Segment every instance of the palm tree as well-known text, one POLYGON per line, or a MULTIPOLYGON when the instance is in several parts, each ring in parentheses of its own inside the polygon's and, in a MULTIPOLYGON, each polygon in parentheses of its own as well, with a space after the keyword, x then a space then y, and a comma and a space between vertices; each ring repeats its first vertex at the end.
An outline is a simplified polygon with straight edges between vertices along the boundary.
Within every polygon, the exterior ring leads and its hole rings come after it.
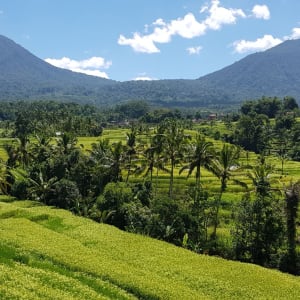
POLYGON ((0 160, 0 192, 5 195, 8 195, 9 193, 9 189, 11 185, 11 181, 12 175, 10 171, 8 166, 1 161, 3 160, 0 160))
POLYGON ((28 179, 31 185, 29 191, 31 195, 34 199, 42 202, 48 205, 47 201, 48 201, 47 197, 48 195, 52 190, 54 186, 54 184, 59 180, 55 177, 53 177, 49 179, 48 180, 44 174, 43 174, 41 170, 40 170, 36 179, 34 179, 30 177, 28 177, 28 179))
POLYGON ((127 164, 127 173, 126 182, 128 182, 131 171, 131 167, 132 161, 133 158, 136 153, 136 129, 133 127, 132 127, 130 132, 128 133, 126 133, 127 138, 126 149, 126 156, 128 161, 127 164))
POLYGON ((46 136, 40 135, 36 135, 36 141, 32 146, 32 153, 35 163, 42 163, 50 156, 53 149, 50 143, 51 142, 51 138, 46 136))
POLYGON ((192 152, 190 157, 189 158, 190 162, 189 164, 184 166, 180 169, 179 174, 181 174, 184 170, 188 170, 188 178, 193 172, 195 168, 196 170, 196 175, 195 173, 196 183, 196 188, 200 190, 200 186, 201 182, 200 183, 201 175, 201 167, 208 168, 209 170, 209 167, 213 160, 215 156, 215 152, 213 147, 213 143, 209 141, 206 141, 205 137, 200 134, 199 133, 196 137, 196 141, 195 142, 192 146, 192 152))
POLYGON ((23 135, 18 138, 17 137, 18 145, 12 144, 8 144, 4 145, 4 147, 8 155, 7 165, 10 167, 16 167, 17 165, 21 165, 23 169, 24 168, 28 166, 32 158, 32 155, 30 147, 31 145, 29 139, 24 135, 23 135))
POLYGON ((153 173, 155 168, 156 170, 156 176, 155 193, 157 192, 158 180, 158 174, 159 170, 161 170, 165 172, 169 172, 169 170, 165 168, 165 164, 166 160, 164 155, 162 155, 162 146, 163 146, 161 142, 162 141, 161 136, 157 135, 155 135, 151 138, 150 142, 150 146, 143 150, 143 158, 141 162, 140 172, 142 173, 145 172, 145 176, 148 176, 150 173, 150 181, 152 184, 153 180, 153 173))
POLYGON ((124 160, 124 146, 123 146, 121 141, 117 143, 115 143, 113 144, 111 150, 111 156, 110 160, 111 164, 110 164, 112 179, 112 181, 120 181, 121 179, 121 166, 124 160))
POLYGON ((175 166, 178 162, 183 156, 184 151, 186 150, 187 142, 190 137, 185 135, 183 126, 182 122, 176 119, 169 119, 161 125, 157 132, 162 132, 161 134, 162 140, 163 152, 165 156, 170 162, 171 168, 170 172, 169 195, 170 198, 173 198, 174 171, 175 166))
POLYGON ((262 197, 263 197, 267 196, 270 192, 271 188, 270 181, 270 174, 273 172, 274 168, 272 165, 266 163, 264 156, 263 155, 259 157, 259 162, 256 166, 255 165, 251 171, 247 172, 246 176, 250 179, 251 179, 253 185, 255 189, 256 194, 262 197))
POLYGON ((109 143, 109 139, 102 139, 97 142, 99 143, 92 143, 92 149, 90 150, 88 150, 93 161, 101 164, 105 166, 109 165, 109 161, 111 156, 111 147, 109 143))
POLYGON ((288 247, 287 266, 287 271, 293 274, 297 274, 298 270, 297 269, 297 255, 296 251, 297 243, 296 245, 297 224, 296 220, 297 220, 298 209, 300 198, 300 183, 299 181, 295 183, 291 183, 285 190, 286 210, 287 236, 288 247))
MULTIPOLYGON (((216 158, 210 167, 210 169, 220 180, 221 185, 220 188, 220 193, 216 199, 213 225, 213 229, 212 238, 216 240, 216 235, 219 218, 219 210, 222 196, 226 189, 228 180, 232 178, 232 172, 238 168, 237 166, 238 160, 240 156, 240 148, 233 145, 224 144, 221 150, 218 154, 216 158)), ((245 183, 241 182, 237 180, 233 180, 238 184, 246 187, 245 183)))
POLYGON ((71 133, 65 132, 67 133, 63 133, 61 137, 58 139, 57 144, 58 147, 62 154, 69 154, 76 148, 77 140, 76 136, 71 133))
POLYGON ((29 138, 26 136, 20 136, 19 139, 20 144, 19 145, 17 149, 18 153, 18 159, 23 168, 27 167, 29 164, 32 158, 32 155, 30 150, 30 146, 31 146, 29 138))

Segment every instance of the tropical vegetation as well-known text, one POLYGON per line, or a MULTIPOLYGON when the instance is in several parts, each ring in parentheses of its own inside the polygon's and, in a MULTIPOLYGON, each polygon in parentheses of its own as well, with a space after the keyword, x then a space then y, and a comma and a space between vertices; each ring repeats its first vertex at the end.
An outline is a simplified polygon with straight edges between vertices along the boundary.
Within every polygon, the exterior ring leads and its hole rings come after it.
POLYGON ((278 269, 299 275, 298 215, 299 193, 299 172, 286 177, 287 164, 299 160, 299 138, 300 128, 297 121, 298 109, 296 101, 291 97, 281 98, 263 98, 242 105, 240 115, 233 114, 224 116, 222 121, 195 120, 194 124, 189 117, 176 111, 163 112, 159 122, 144 121, 154 112, 140 101, 136 111, 144 111, 139 120, 131 111, 131 120, 127 120, 126 104, 104 113, 94 107, 48 102, 18 103, 15 107, 8 102, 2 108, 1 133, 3 137, 0 184, 1 192, 19 199, 27 199, 69 210, 75 214, 115 226, 126 231, 151 236, 200 253, 216 255, 278 269), (289 137, 285 143, 282 137, 289 137))

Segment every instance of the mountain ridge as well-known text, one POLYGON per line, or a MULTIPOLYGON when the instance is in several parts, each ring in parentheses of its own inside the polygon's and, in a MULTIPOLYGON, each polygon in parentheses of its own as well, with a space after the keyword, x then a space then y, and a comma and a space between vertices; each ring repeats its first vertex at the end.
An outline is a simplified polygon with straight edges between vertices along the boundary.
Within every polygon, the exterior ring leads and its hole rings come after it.
POLYGON ((170 79, 150 81, 128 81, 122 82, 86 75, 55 67, 40 59, 21 46, 9 39, 0 35, 0 101, 9 100, 57 100, 93 104, 99 106, 106 106, 130 100, 143 100, 157 106, 186 107, 208 107, 212 106, 217 107, 235 106, 246 100, 259 98, 263 96, 277 97, 291 96, 300 102, 300 40, 290 40, 265 51, 252 54, 222 69, 193 80, 181 79, 170 79))

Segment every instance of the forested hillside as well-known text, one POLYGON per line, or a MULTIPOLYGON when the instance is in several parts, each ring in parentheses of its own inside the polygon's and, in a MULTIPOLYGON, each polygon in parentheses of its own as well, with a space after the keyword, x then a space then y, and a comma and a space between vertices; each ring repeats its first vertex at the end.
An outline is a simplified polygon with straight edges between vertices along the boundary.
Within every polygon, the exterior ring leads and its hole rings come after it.
POLYGON ((245 100, 255 99, 264 96, 278 97, 291 96, 299 100, 300 96, 300 40, 287 41, 267 51, 250 55, 243 59, 221 70, 195 80, 187 80, 183 79, 171 80, 137 81, 118 82, 94 77, 72 72, 54 67, 33 55, 17 44, 2 35, 0 41, 0 100, 48 100, 71 101, 83 104, 94 104, 98 106, 109 106, 131 100, 142 100, 156 106, 171 107, 208 107, 227 108, 236 107, 245 100))

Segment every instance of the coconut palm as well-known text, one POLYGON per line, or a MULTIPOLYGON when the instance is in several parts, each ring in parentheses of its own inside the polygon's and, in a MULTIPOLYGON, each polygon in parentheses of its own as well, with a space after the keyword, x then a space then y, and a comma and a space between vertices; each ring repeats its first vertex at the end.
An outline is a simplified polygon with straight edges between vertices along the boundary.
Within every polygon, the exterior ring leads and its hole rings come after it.
POLYGON ((132 127, 130 132, 128 133, 126 133, 127 140, 126 145, 126 154, 127 162, 126 166, 127 170, 126 182, 128 182, 131 171, 132 164, 132 160, 136 154, 136 134, 137 136, 136 129, 133 127, 132 127))
POLYGON ((2 160, 0 160, 0 192, 5 195, 6 195, 9 193, 9 189, 11 185, 11 180, 12 175, 7 165, 2 162, 2 160))
POLYGON ((76 136, 71 133, 65 132, 67 133, 63 133, 59 139, 58 137, 57 144, 59 151, 64 155, 69 154, 76 148, 77 140, 76 136))
POLYGON ((120 142, 112 144, 111 152, 111 156, 110 160, 111 162, 110 166, 111 170, 112 181, 116 182, 121 180, 121 165, 123 164, 124 160, 125 151, 124 150, 124 145, 123 147, 121 140, 120 142))
POLYGON ((287 271, 296 275, 299 270, 297 270, 297 256, 296 249, 297 245, 296 241, 297 229, 297 220, 298 208, 300 200, 300 183, 299 181, 295 183, 291 183, 288 187, 285 188, 286 213, 287 235, 288 256, 287 257, 287 271))
POLYGON ((102 139, 97 142, 99 143, 92 143, 92 147, 90 151, 89 149, 88 151, 90 154, 91 159, 95 162, 99 163, 105 166, 109 165, 109 161, 111 156, 111 147, 109 143, 109 139, 102 139))
MULTIPOLYGON (((219 210, 222 196, 226 189, 228 180, 232 177, 234 171, 238 169, 238 160, 240 156, 240 148, 233 145, 228 144, 224 144, 221 150, 217 155, 215 160, 211 163, 210 169, 220 180, 221 185, 219 194, 216 198, 214 213, 213 229, 212 238, 215 239, 217 230, 219 216, 219 210)), ((234 182, 245 187, 246 187, 246 184, 238 180, 234 180, 234 182)))
POLYGON ((262 197, 266 196, 270 193, 271 189, 270 178, 270 174, 274 171, 274 167, 266 162, 264 156, 260 156, 258 164, 254 166, 252 170, 247 172, 246 176, 250 179, 251 179, 253 185, 255 189, 256 194, 262 197))
POLYGON ((150 173, 150 181, 152 184, 153 180, 153 173, 156 168, 156 176, 155 193, 157 192, 158 180, 158 174, 159 170, 166 172, 170 172, 169 171, 165 166, 166 160, 164 155, 162 155, 162 145, 160 137, 161 136, 155 135, 151 138, 150 143, 150 144, 147 148, 146 147, 142 153, 143 158, 141 159, 140 173, 144 173, 145 176, 148 176, 150 173))
POLYGON ((54 186, 54 184, 59 180, 55 177, 51 177, 53 178, 47 179, 46 177, 41 170, 40 170, 38 174, 37 173, 37 178, 34 179, 28 176, 28 180, 31 186, 29 189, 29 192, 32 198, 36 200, 40 201, 48 205, 47 201, 47 197, 49 193, 50 193, 54 186))
POLYGON ((184 128, 182 122, 176 119, 168 119, 162 124, 158 130, 158 134, 162 139, 162 146, 163 152, 165 156, 170 162, 171 167, 170 172, 169 195, 171 199, 173 196, 174 172, 175 165, 179 162, 183 155, 187 147, 187 142, 190 137, 184 133, 184 128))
POLYGON ((205 137, 200 134, 199 133, 196 137, 195 143, 192 144, 191 150, 191 154, 189 158, 189 164, 184 166, 180 169, 179 173, 180 175, 183 171, 188 170, 188 177, 192 174, 195 169, 196 169, 195 177, 196 179, 196 186, 199 190, 201 183, 201 169, 202 167, 210 169, 209 168, 209 167, 213 160, 215 156, 215 152, 214 150, 213 143, 209 141, 206 141, 205 137))

